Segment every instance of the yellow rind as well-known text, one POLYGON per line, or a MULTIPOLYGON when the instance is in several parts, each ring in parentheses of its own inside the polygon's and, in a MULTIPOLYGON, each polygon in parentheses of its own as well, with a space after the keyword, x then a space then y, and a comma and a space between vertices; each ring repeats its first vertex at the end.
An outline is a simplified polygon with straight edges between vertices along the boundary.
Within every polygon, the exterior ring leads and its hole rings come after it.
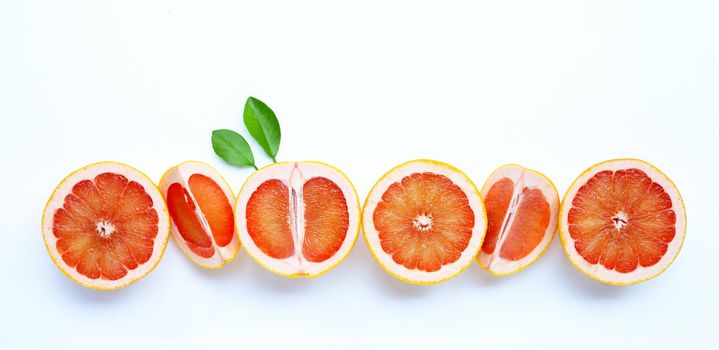
MULTIPOLYGON (((190 252, 184 250, 182 246, 172 234, 171 234, 173 242, 177 245, 180 251, 195 264, 204 268, 212 270, 216 270, 235 260, 240 250, 239 245, 231 257, 216 265, 212 265, 206 264, 196 259, 196 257, 190 252)), ((186 160, 171 167, 163 173, 159 183, 161 183, 168 173, 184 164, 193 163, 199 163, 213 170, 219 177, 227 187, 235 200, 236 200, 235 194, 229 184, 219 171, 207 163, 196 160, 186 160)), ((239 242, 239 236, 235 223, 235 235, 239 242)), ((170 225, 174 225, 171 218, 170 219, 170 225)), ((234 214, 234 206, 233 208, 233 216, 234 214)))
POLYGON ((44 244, 47 252, 55 266, 69 279, 82 286, 90 289, 107 291, 120 289, 128 286, 136 282, 146 276, 156 268, 164 255, 169 240, 170 232, 170 222, 169 213, 164 197, 155 182, 143 172, 134 167, 124 163, 113 161, 99 161, 77 169, 72 172, 63 178, 54 189, 47 201, 41 219, 41 231, 44 244), (168 230, 160 252, 155 263, 144 273, 136 278, 119 285, 110 287, 104 287, 88 284, 80 281, 70 275, 60 264, 55 258, 51 251, 51 248, 45 238, 44 229, 44 223, 48 206, 54 197, 58 189, 71 177, 79 172, 91 167, 105 164, 113 164, 123 166, 132 169, 148 180, 158 192, 163 200, 164 211, 168 221, 168 230))
MULTIPOLYGON (((553 241, 559 226, 559 222, 557 219, 557 226, 553 232, 549 241, 536 258, 525 265, 515 270, 504 273, 497 273, 482 265, 477 255, 476 260, 480 267, 481 268, 493 276, 497 277, 501 277, 513 275, 527 268, 534 263, 545 254, 549 247, 553 241)), ((507 166, 515 166, 520 167, 527 171, 529 171, 545 179, 551 186, 559 199, 559 195, 556 187, 552 180, 542 173, 536 170, 514 163, 508 163, 496 168, 485 181, 483 188, 488 185, 491 175, 498 170, 507 166)), ((559 209, 557 215, 562 211, 559 209)), ((481 246, 480 251, 481 253, 481 246)))
POLYGON ((603 161, 595 164, 588 168, 576 177, 565 193, 560 205, 559 217, 561 220, 564 216, 565 206, 568 193, 575 185, 579 178, 592 171, 603 164, 621 161, 636 161, 647 165, 651 168, 658 174, 666 179, 676 190, 679 202, 684 213, 684 232, 682 232, 682 240, 676 254, 665 268, 655 274, 639 280, 628 282, 619 282, 603 280, 582 269, 578 264, 573 261, 568 251, 567 244, 565 237, 568 233, 562 230, 561 222, 558 222, 559 237, 564 251, 568 259, 576 269, 586 276, 596 281, 615 286, 626 286, 635 284, 655 278, 663 273, 671 266, 678 256, 686 238, 686 231, 687 219, 686 208, 683 199, 679 190, 675 183, 665 174, 654 165, 641 159, 635 158, 616 158, 603 161))
MULTIPOLYGON (((326 163, 318 161, 307 160, 305 161, 289 161, 273 163, 260 168, 254 172, 246 179, 236 197, 234 210, 236 216, 239 196, 242 192, 252 176, 254 176, 260 171, 275 166, 283 164, 304 163, 312 163, 322 165, 332 169, 338 172, 349 183, 356 200, 357 205, 357 217, 360 223, 357 227, 354 239, 347 253, 336 262, 317 273, 311 274, 289 274, 281 272, 270 267, 262 262, 261 258, 253 256, 247 248, 247 245, 240 240, 240 245, 247 255, 259 265, 271 272, 278 275, 289 278, 304 278, 313 279, 321 276, 333 269, 346 259, 355 247, 362 219, 361 212, 359 206, 359 198, 355 186, 346 174, 339 169, 326 163)), ((236 231, 239 236, 239 228, 237 225, 237 220, 235 220, 236 231)))
MULTIPOLYGON (((472 180, 462 171, 450 164, 430 159, 414 159, 400 164, 385 172, 375 183, 368 193, 366 198, 362 207, 362 214, 361 219, 364 217, 367 204, 370 196, 374 191, 377 185, 390 174, 399 169, 411 163, 420 162, 428 163, 443 167, 462 175, 472 187, 480 201, 485 222, 485 231, 481 235, 477 251, 473 254, 476 261, 476 256, 481 248, 485 237, 487 221, 486 209, 480 192, 472 180)), ((417 285, 433 285, 441 283, 451 279, 459 275, 472 265, 472 259, 466 265, 461 267, 457 272, 444 278, 434 281, 420 281, 412 280, 395 273, 385 266, 371 247, 367 236, 367 232, 364 227, 364 220, 360 220, 365 243, 373 258, 382 268, 386 272, 393 277, 406 283, 417 285)))

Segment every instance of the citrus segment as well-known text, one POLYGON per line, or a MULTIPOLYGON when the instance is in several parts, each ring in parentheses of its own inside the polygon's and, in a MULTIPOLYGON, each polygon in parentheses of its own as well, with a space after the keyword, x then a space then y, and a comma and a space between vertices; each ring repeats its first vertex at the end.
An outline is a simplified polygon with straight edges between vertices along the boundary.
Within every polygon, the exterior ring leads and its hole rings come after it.
POLYGON ((507 259, 515 261, 525 257, 533 251, 541 241, 545 234, 549 226, 552 215, 549 204, 547 200, 540 190, 523 188, 521 196, 512 225, 506 234, 506 238, 500 250, 500 256, 507 259))
POLYGON ((136 281, 149 272, 160 260, 167 240, 169 227, 166 207, 158 190, 150 180, 133 168, 118 163, 104 162, 91 165, 76 171, 62 181, 50 198, 43 214, 43 237, 51 257, 56 264, 68 277, 87 287, 102 289, 115 289, 136 281))
POLYGON ((556 229, 559 206, 558 194, 551 181, 537 172, 512 163, 499 168, 490 175, 482 190, 487 211, 488 223, 486 238, 477 259, 481 267, 495 275, 506 275, 515 273, 528 266, 538 259, 548 246, 556 229))
POLYGON ((437 283, 455 276, 470 264, 480 248, 486 225, 486 218, 483 204, 474 184, 460 171, 447 164, 428 160, 415 160, 403 164, 389 171, 375 185, 366 199, 363 211, 363 226, 367 243, 377 261, 392 275, 406 282, 422 284, 437 283))
POLYGON ((171 229, 174 240, 185 254, 194 262, 204 267, 211 268, 218 268, 235 258, 239 248, 239 240, 235 233, 234 218, 232 203, 234 196, 228 185, 216 171, 208 165, 197 161, 187 161, 171 168, 164 174, 160 182, 160 188, 165 197, 171 217, 171 229))
POLYGON ((616 284, 629 284, 652 278, 668 267, 678 252, 684 237, 685 215, 683 204, 678 191, 668 178, 648 163, 633 159, 618 159, 597 164, 581 175, 567 192, 562 207, 561 235, 565 250, 572 261, 580 270, 601 281, 616 284))
POLYGON ((514 191, 514 182, 508 178, 503 178, 493 184, 484 199, 487 214, 488 222, 486 235, 482 247, 482 251, 487 254, 492 254, 495 249, 500 231, 504 222, 506 212, 509 207, 514 191))
POLYGON ((272 179, 261 184, 251 196, 247 204, 246 214, 247 222, 247 231, 257 247, 264 253, 275 259, 283 259, 292 256, 294 252, 294 245, 290 223, 289 191, 287 186, 277 179, 272 179))
POLYGON ((245 183, 238 197, 235 209, 240 238, 248 253, 260 264, 273 272, 290 277, 312 277, 322 274, 338 264, 348 254, 356 240, 359 228, 359 203, 353 185, 339 170, 318 162, 294 162, 273 164, 254 173, 245 183))
POLYGON ((189 248, 196 254, 206 258, 211 257, 215 252, 210 238, 206 233, 196 214, 196 207, 189 194, 185 188, 179 183, 173 183, 168 189, 166 199, 170 215, 174 224, 182 237, 186 242, 189 248))
POLYGON ((349 215, 346 198, 338 185, 325 177, 314 177, 304 183, 303 188, 305 235, 302 250, 304 257, 311 262, 321 262, 327 260, 339 250, 346 237, 349 224, 349 215))
POLYGON ((189 187, 202 213, 207 221, 216 244, 221 247, 227 246, 232 240, 235 234, 233 209, 224 192, 216 182, 207 176, 200 174, 192 174, 188 180, 189 187))

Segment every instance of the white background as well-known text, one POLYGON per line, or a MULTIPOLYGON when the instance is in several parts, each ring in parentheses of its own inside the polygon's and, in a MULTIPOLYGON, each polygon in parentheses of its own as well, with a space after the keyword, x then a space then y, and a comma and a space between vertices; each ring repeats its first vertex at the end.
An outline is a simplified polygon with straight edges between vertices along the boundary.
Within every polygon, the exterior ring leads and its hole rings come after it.
MULTIPOLYGON (((137 347, 166 349, 348 348, 594 348, 609 349, 637 347, 697 349, 718 347, 717 228, 716 151, 719 147, 719 4, 715 1, 520 1, 414 2, 364 1, 340 6, 339 1, 12 1, 0 1, 0 151, 2 155, 0 216, 0 349, 105 349, 137 347), (70 171, 97 160, 117 160, 139 167, 156 181, 167 168, 189 158, 214 164, 237 191, 251 171, 226 166, 211 152, 210 131, 216 128, 232 128, 244 132, 240 114, 248 94, 264 100, 277 112, 284 133, 278 160, 318 159, 343 169, 353 181, 362 199, 381 174, 400 162, 419 157, 440 159, 463 169, 479 186, 498 165, 512 161, 547 173, 562 195, 576 175, 598 161, 618 157, 640 157, 653 163, 674 179, 685 199, 689 226, 684 247, 673 266, 655 280, 629 287, 612 287, 590 280, 574 269, 565 257, 557 238, 538 263, 515 276, 494 279, 475 265, 453 280, 433 287, 412 286, 393 279, 375 263, 361 239, 344 264, 317 280, 289 280, 264 270, 241 252, 237 260, 217 272, 194 266, 172 242, 158 268, 139 283, 114 293, 88 290, 65 278, 49 260, 41 239, 40 220, 45 201, 56 184, 70 171)), ((269 163, 256 143, 252 143, 259 166, 269 163)))

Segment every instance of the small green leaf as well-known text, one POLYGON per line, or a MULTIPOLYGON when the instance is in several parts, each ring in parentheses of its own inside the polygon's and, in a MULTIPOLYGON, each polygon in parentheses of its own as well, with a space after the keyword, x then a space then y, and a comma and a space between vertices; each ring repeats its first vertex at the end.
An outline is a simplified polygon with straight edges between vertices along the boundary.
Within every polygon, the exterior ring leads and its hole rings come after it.
POLYGON ((215 153, 228 163, 237 166, 251 166, 257 169, 251 149, 246 140, 239 134, 231 130, 225 129, 221 129, 212 131, 212 145, 215 153))
POLYGON ((263 102, 253 97, 249 97, 246 102, 243 117, 244 123, 252 137, 258 142, 268 156, 270 156, 275 163, 281 137, 281 133, 279 123, 273 111, 263 102))

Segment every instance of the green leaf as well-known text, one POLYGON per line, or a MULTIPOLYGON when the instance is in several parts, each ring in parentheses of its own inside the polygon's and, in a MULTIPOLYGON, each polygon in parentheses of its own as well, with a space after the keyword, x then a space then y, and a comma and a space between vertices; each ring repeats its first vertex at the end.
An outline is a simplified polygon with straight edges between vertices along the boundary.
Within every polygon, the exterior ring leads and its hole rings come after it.
POLYGON ((258 142, 268 156, 270 156, 275 163, 281 137, 281 133, 279 123, 273 111, 263 102, 253 97, 248 97, 245 105, 243 117, 244 123, 252 137, 258 142))
POLYGON ((215 153, 228 163, 237 166, 251 166, 257 169, 251 149, 246 140, 239 134, 231 130, 225 129, 221 129, 212 131, 212 145, 215 153))

